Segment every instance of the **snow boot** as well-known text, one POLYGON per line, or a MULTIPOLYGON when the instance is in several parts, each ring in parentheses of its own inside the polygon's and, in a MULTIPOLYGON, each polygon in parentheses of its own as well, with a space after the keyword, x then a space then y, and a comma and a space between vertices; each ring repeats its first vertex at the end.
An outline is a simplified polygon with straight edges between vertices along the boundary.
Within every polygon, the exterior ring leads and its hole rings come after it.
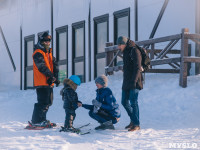
POLYGON ((140 126, 133 126, 127 131, 135 131, 140 130, 140 126))
POLYGON ((110 129, 114 130, 115 129, 112 123, 112 121, 108 121, 101 124, 101 125, 95 128, 95 130, 101 130, 110 129))
POLYGON ((79 133, 81 132, 80 129, 72 127, 62 127, 61 125, 61 129, 60 132, 66 132, 79 133))
POLYGON ((133 122, 129 122, 131 123, 124 128, 127 129, 128 129, 133 127, 133 125, 134 127, 133 122))
POLYGON ((33 126, 38 127, 48 128, 52 128, 56 126, 56 124, 54 123, 52 123, 48 120, 46 120, 39 123, 35 123, 37 124, 32 123, 33 126))

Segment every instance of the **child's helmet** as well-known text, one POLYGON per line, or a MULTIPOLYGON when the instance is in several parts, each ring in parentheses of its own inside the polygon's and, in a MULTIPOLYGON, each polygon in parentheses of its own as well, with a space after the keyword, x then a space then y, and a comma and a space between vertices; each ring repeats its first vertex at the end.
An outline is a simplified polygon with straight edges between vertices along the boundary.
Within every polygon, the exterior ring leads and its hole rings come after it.
POLYGON ((81 83, 81 81, 79 77, 80 76, 74 75, 70 76, 69 79, 73 81, 75 84, 80 85, 81 83))

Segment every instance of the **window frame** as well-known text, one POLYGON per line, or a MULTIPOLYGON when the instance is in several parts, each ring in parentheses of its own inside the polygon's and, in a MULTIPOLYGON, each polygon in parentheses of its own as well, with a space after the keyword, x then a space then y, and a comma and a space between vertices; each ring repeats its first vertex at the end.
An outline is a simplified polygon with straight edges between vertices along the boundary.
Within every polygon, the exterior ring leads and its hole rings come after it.
POLYGON ((102 52, 98 53, 97 48, 97 26, 100 22, 101 23, 107 22, 107 43, 109 40, 109 14, 106 14, 93 18, 94 24, 94 78, 97 77, 97 59, 105 58, 106 57, 106 53, 104 52, 102 52))
MULTIPOLYGON (((24 90, 30 89, 34 89, 34 81, 33 82, 33 86, 27 86, 27 72, 32 70, 33 72, 33 65, 29 66, 27 66, 27 59, 28 61, 27 57, 27 53, 28 55, 27 50, 27 42, 32 41, 33 41, 33 53, 34 51, 35 39, 35 35, 33 35, 35 34, 24 37, 24 90)), ((33 81, 34 79, 34 78, 32 79, 33 81)))
POLYGON ((75 63, 82 62, 83 62, 83 71, 84 77, 82 82, 85 82, 86 80, 85 59, 85 44, 86 46, 85 42, 86 38, 85 40, 85 21, 78 21, 80 22, 72 23, 72 74, 75 74, 75 63), (83 28, 83 46, 84 44, 83 49, 83 56, 75 57, 75 30, 77 29, 81 29, 79 28, 83 28))
POLYGON ((69 51, 68 46, 68 25, 64 25, 66 26, 59 27, 55 29, 56 31, 56 60, 58 63, 58 67, 62 65, 66 65, 66 69, 67 73, 66 72, 66 77, 68 77, 68 49, 69 51), (59 34, 61 33, 65 33, 66 31, 66 59, 64 59, 60 60, 59 55, 60 54, 59 47, 59 34))
POLYGON ((121 18, 128 16, 128 39, 130 36, 130 6, 129 8, 121 9, 123 10, 116 11, 113 13, 114 17, 114 44, 116 44, 116 41, 118 37, 118 33, 117 28, 118 26, 117 21, 120 17, 121 18))
MULTIPOLYGON (((114 38, 113 36, 114 41, 114 45, 118 44, 116 43, 118 36, 118 32, 117 27, 118 29, 118 24, 117 22, 119 18, 127 17, 128 15, 128 38, 130 38, 130 6, 129 8, 121 9, 123 10, 116 11, 113 13, 114 19, 113 18, 114 22, 114 38)), ((116 66, 118 61, 118 57, 117 57, 114 62, 115 67, 116 66)))

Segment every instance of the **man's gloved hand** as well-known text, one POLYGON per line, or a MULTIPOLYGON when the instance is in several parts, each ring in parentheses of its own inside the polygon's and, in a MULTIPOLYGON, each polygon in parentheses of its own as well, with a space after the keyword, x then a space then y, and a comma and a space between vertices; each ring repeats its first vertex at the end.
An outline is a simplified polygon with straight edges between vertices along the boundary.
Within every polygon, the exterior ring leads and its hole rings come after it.
POLYGON ((95 99, 93 101, 92 99, 92 104, 95 106, 100 108, 102 104, 102 103, 98 101, 95 99))
POLYGON ((56 85, 56 87, 58 87, 60 83, 60 81, 59 80, 55 80, 54 82, 56 85))
POLYGON ((56 78, 54 77, 50 77, 47 81, 48 84, 50 85, 56 81, 56 78))

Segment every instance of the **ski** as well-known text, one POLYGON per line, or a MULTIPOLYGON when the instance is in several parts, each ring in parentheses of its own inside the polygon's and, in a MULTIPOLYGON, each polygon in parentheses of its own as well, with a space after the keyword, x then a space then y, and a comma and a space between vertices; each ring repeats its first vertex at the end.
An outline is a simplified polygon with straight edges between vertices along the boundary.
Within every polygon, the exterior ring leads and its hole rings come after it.
MULTIPOLYGON (((89 129, 89 130, 84 132, 80 130, 80 126, 79 128, 70 129, 64 128, 66 127, 61 126, 61 128, 59 132, 64 132, 75 133, 79 135, 82 135, 89 134, 91 129, 89 129)), ((85 127, 85 124, 84 126, 81 126, 81 128, 85 127)), ((89 124, 86 125, 87 127, 88 125, 89 124)))
POLYGON ((91 133, 89 129, 88 131, 84 132, 81 132, 80 135, 90 134, 91 133))
POLYGON ((82 129, 80 128, 86 127, 90 125, 90 123, 83 125, 77 128, 78 129, 82 129))
POLYGON ((51 128, 58 126, 54 123, 50 123, 50 125, 44 126, 40 126, 34 125, 29 121, 28 120, 28 125, 23 129, 34 130, 42 130, 48 128, 48 129, 51 128))
POLYGON ((35 126, 34 127, 30 121, 28 121, 28 125, 23 129, 34 130, 43 130, 45 128, 43 127, 35 126))

